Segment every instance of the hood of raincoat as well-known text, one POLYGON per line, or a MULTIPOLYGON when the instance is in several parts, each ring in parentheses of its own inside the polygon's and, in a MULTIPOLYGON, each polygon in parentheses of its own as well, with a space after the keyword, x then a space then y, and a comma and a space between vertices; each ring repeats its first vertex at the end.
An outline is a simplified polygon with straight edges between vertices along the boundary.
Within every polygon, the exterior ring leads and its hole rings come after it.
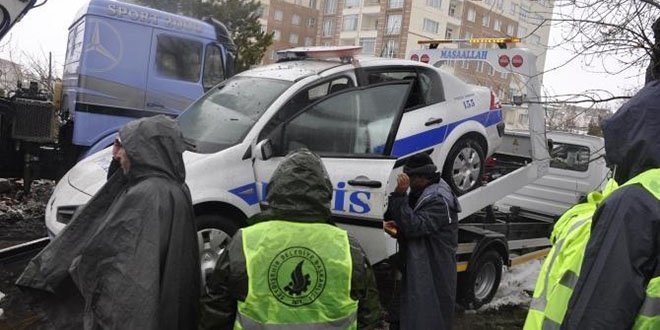
POLYGON ((331 223, 330 203, 332 198, 333 189, 327 172, 319 156, 306 149, 301 149, 288 154, 274 172, 267 189, 267 200, 270 208, 251 219, 251 223, 269 220, 286 220, 300 222, 314 222, 331 223))
POLYGON ((657 138, 660 131, 660 86, 660 81, 653 81, 648 84, 626 103, 609 119, 602 124, 605 142, 606 156, 608 166, 616 165, 615 179, 621 184, 638 174, 648 169, 660 167, 660 139, 657 138))
POLYGON ((138 179, 149 176, 164 176, 182 183, 185 179, 185 169, 182 154, 185 149, 183 138, 176 121, 164 115, 156 116, 131 122, 124 126, 119 132, 122 145, 125 149, 131 164, 128 177, 138 179))

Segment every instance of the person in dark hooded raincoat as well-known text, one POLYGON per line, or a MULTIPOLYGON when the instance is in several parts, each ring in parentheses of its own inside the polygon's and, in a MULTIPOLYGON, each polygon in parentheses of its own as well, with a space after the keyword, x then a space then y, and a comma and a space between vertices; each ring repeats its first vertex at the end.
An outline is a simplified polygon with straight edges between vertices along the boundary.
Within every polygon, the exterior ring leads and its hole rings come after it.
POLYGON ((403 274, 402 281, 399 315, 401 329, 452 329, 456 291, 456 253, 457 243, 459 202, 449 186, 441 179, 436 167, 426 152, 411 156, 404 167, 404 173, 398 176, 397 186, 390 197, 386 219, 385 227, 386 231, 397 238, 400 246, 399 257, 403 274), (410 186, 410 194, 405 193, 410 186))
POLYGON ((380 306, 374 274, 365 254, 356 240, 332 223, 330 208, 333 190, 326 171, 319 157, 305 148, 291 153, 282 161, 273 174, 267 189, 268 209, 249 219, 250 226, 238 231, 219 259, 215 269, 208 282, 207 291, 203 296, 202 317, 200 323, 200 329, 232 329, 236 323, 240 323, 244 329, 267 328, 272 324, 278 329, 305 329, 322 324, 325 328, 350 329, 341 319, 324 322, 318 321, 342 310, 346 304, 350 305, 357 304, 357 318, 349 321, 359 329, 372 329, 380 324, 380 306), (320 287, 313 270, 305 260, 319 260, 298 258, 277 252, 288 251, 292 242, 296 250, 309 250, 319 254, 327 272, 328 281, 316 301, 312 301, 309 289, 320 287), (311 280, 310 286, 300 286, 302 291, 294 292, 289 286, 280 291, 277 287, 294 279, 294 274, 288 270, 279 271, 281 277, 277 277, 278 271, 285 268, 288 260, 294 260, 302 271, 299 278, 311 280), (344 250, 351 253, 345 256, 349 264, 328 261, 322 253, 344 250), (270 253, 278 257, 266 262, 249 261, 270 253), (329 240, 319 239, 326 232, 335 233, 337 239, 329 240), (334 295, 334 303, 320 303, 325 295, 334 295), (268 227, 255 237, 249 234, 255 230, 260 230, 268 227), (248 259, 250 247, 258 250, 248 259), (273 267, 281 262, 282 267, 273 267), (346 283, 345 287, 335 283, 346 283), (334 267, 336 276, 331 275, 334 267))
POLYGON ((176 121, 162 115, 130 122, 119 131, 120 146, 116 146, 115 155, 122 166, 48 246, 31 260, 16 284, 35 296, 47 316, 42 328, 50 329, 197 329, 200 286, 201 279, 197 239, 190 194, 185 181, 185 171, 182 155, 184 144, 176 121))
POLYGON ((645 305, 645 290, 653 278, 657 287, 660 272, 660 200, 653 194, 660 192, 660 178, 655 178, 648 187, 638 184, 623 185, 626 181, 648 171, 660 168, 660 81, 656 80, 649 83, 607 120, 602 125, 604 135, 607 164, 614 168, 614 178, 620 186, 600 204, 592 218, 591 236, 586 247, 578 281, 569 301, 568 307, 561 329, 631 329, 643 306, 650 308, 646 311, 658 315, 660 298, 655 298, 655 304, 645 305))

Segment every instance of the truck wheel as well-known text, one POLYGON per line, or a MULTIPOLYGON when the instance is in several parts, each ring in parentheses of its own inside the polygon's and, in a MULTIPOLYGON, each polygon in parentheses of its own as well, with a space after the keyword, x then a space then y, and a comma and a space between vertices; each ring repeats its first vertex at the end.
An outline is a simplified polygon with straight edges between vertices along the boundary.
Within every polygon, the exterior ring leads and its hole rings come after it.
POLYGON ((202 278, 202 284, 205 288, 207 279, 212 273, 220 255, 230 242, 232 237, 240 227, 236 222, 232 220, 219 215, 209 214, 204 214, 196 217, 197 232, 202 278))
POLYGON ((491 301, 497 290, 500 282, 503 263, 501 256, 495 251, 487 251, 479 257, 475 263, 470 265, 467 273, 463 274, 459 277, 459 300, 465 308, 470 308, 477 309, 491 301))
POLYGON ((484 152, 480 144, 474 140, 467 137, 456 142, 450 151, 443 167, 442 176, 452 189, 456 195, 462 195, 480 186, 481 185, 484 172, 484 152))

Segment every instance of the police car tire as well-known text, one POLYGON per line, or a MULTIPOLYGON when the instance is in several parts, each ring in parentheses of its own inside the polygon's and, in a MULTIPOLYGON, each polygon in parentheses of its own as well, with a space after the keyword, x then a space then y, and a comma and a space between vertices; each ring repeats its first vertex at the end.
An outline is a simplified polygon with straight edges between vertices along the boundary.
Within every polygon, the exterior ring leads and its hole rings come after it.
MULTIPOLYGON (((204 230, 215 229, 223 232, 229 236, 229 240, 226 241, 225 248, 229 243, 231 238, 236 232, 240 227, 240 226, 237 222, 223 216, 215 214, 202 214, 195 217, 196 229, 198 233, 204 230)), ((203 274, 205 270, 204 263, 201 264, 203 274)), ((201 257, 204 251, 199 251, 201 257)), ((205 281, 201 284, 205 285, 205 281)))
POLYGON ((442 172, 442 176, 444 180, 451 188, 457 196, 462 195, 481 186, 484 173, 485 159, 485 154, 480 144, 476 140, 469 138, 462 138, 453 145, 445 161, 442 172), (477 152, 480 162, 479 170, 475 184, 465 190, 457 186, 454 181, 452 176, 453 166, 454 162, 460 153, 464 148, 470 148, 477 152))
POLYGON ((499 253, 495 251, 491 250, 485 252, 479 256, 477 260, 471 265, 466 273, 459 274, 458 289, 458 300, 465 309, 477 309, 491 301, 498 289, 502 274, 503 261, 499 253), (475 291, 475 286, 481 272, 482 279, 485 275, 490 284, 487 295, 481 297, 477 297, 475 291), (483 273, 494 268, 495 272, 483 273))

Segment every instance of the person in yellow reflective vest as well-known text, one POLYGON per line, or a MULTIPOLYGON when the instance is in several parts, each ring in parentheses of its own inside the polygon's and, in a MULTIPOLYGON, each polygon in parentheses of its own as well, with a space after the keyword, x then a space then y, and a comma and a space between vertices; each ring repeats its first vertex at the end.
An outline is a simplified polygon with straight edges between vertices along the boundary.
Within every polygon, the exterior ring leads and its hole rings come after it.
POLYGON ((380 306, 374 273, 362 249, 356 240, 331 222, 330 204, 333 191, 328 175, 319 157, 308 150, 302 149, 288 155, 275 170, 267 189, 269 208, 248 221, 253 224, 237 232, 221 256, 209 281, 206 294, 202 298, 202 314, 200 329, 372 329, 380 325, 380 306))
POLYGON ((552 238, 554 245, 541 270, 524 330, 543 329, 630 329, 641 330, 660 329, 660 140, 658 136, 660 123, 660 82, 656 80, 649 83, 602 125, 605 140, 606 158, 608 165, 613 168, 614 178, 601 195, 591 193, 587 202, 573 207, 556 223, 552 238))

